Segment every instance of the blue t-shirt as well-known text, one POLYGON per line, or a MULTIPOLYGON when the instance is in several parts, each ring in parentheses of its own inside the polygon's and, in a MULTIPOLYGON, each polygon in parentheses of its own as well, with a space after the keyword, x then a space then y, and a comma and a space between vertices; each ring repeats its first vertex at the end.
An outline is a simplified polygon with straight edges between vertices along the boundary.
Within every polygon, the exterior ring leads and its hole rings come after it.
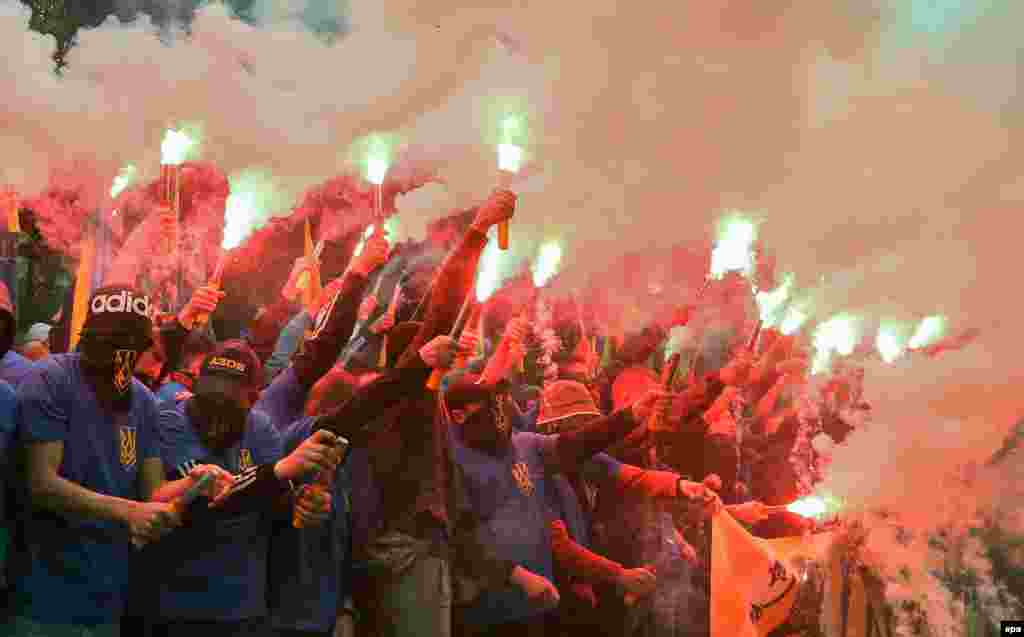
MULTIPOLYGON (((508 453, 501 457, 496 457, 464 445, 451 428, 450 435, 453 458, 460 466, 465 477, 464 489, 470 505, 480 517, 483 527, 480 532, 480 541, 492 544, 498 556, 553 581, 553 560, 550 538, 551 503, 555 501, 544 457, 543 447, 552 441, 553 437, 520 432, 513 433, 508 453)), ((499 589, 485 591, 465 610, 465 622, 475 625, 491 625, 517 621, 544 613, 531 603, 518 586, 508 585, 499 589)))
POLYGON ((265 370, 267 382, 271 382, 276 376, 289 367, 292 358, 299 348, 306 332, 313 328, 313 321, 308 312, 303 311, 293 317, 281 332, 275 346, 275 350, 265 364, 265 370))
MULTIPOLYGON (((235 621, 266 616, 267 556, 271 521, 267 513, 255 512, 227 518, 206 519, 193 525, 180 528, 146 550, 150 572, 155 573, 157 616, 166 620, 235 621)), ((282 456, 281 438, 267 416, 257 410, 251 410, 242 440, 221 455, 216 455, 204 447, 186 409, 188 400, 174 405, 166 404, 160 415, 163 463, 170 479, 184 478, 195 465, 215 464, 233 473, 238 473, 249 467, 277 462, 282 456)), ((200 498, 193 507, 207 507, 206 499, 200 498)))
MULTIPOLYGON (((19 442, 25 443, 63 442, 63 456, 58 475, 94 492, 126 499, 140 500, 137 477, 142 461, 159 457, 156 402, 150 391, 136 379, 132 381, 130 410, 113 416, 103 411, 82 373, 79 354, 58 354, 35 364, 17 390, 16 420, 19 442)), ((94 520, 73 520, 38 511, 25 520, 23 534, 28 550, 15 559, 13 582, 16 594, 17 614, 48 624, 97 625, 115 623, 123 612, 128 580, 128 564, 132 552, 126 527, 118 523, 94 520)))
POLYGON ((22 356, 13 350, 9 350, 0 360, 0 379, 17 388, 27 375, 33 366, 33 362, 22 356))
POLYGON ((160 387, 155 394, 156 398, 162 409, 164 407, 163 403, 172 402, 176 402, 176 398, 179 393, 189 391, 183 384, 173 381, 169 381, 160 387))
POLYGON ((274 379, 272 383, 263 390, 254 408, 261 411, 267 415, 276 429, 282 430, 304 416, 305 404, 309 394, 309 388, 300 383, 293 367, 288 367, 274 379))
MULTIPOLYGON (((326 633, 332 631, 337 614, 339 600, 348 595, 350 554, 348 512, 346 498, 345 471, 339 470, 331 492, 333 506, 330 517, 320 526, 298 529, 293 527, 290 519, 278 521, 274 526, 271 544, 268 595, 268 608, 272 627, 278 630, 303 631, 317 633, 326 633)), ((282 431, 285 452, 291 452, 312 434, 313 418, 303 418, 282 431)))

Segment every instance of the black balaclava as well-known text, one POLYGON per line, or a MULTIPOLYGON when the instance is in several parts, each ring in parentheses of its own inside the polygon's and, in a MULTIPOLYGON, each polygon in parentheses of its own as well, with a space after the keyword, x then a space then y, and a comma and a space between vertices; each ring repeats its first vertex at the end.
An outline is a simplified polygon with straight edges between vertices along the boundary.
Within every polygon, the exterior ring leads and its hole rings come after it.
POLYGON ((81 364, 101 403, 116 410, 124 410, 130 407, 131 391, 134 368, 140 354, 152 345, 152 303, 148 296, 129 287, 121 286, 109 286, 98 289, 91 297, 78 348, 81 354, 81 364))
POLYGON ((503 383, 497 387, 489 387, 476 383, 479 378, 476 374, 467 374, 447 389, 445 393, 444 407, 449 413, 455 409, 461 409, 470 404, 483 403, 482 407, 470 416, 460 425, 460 436, 466 445, 493 455, 502 455, 508 450, 513 432, 511 412, 514 408, 511 404, 507 385, 503 383))
POLYGON ((483 451, 496 455, 502 455, 508 449, 511 439, 512 429, 508 411, 507 394, 498 394, 487 399, 484 407, 468 417, 462 425, 461 437, 466 444, 483 451))
POLYGON ((195 386, 195 393, 185 407, 192 423, 204 446, 215 454, 221 454, 239 442, 244 434, 251 406, 248 396, 254 387, 259 387, 262 370, 259 359, 243 341, 236 340, 224 343, 205 359, 195 386))

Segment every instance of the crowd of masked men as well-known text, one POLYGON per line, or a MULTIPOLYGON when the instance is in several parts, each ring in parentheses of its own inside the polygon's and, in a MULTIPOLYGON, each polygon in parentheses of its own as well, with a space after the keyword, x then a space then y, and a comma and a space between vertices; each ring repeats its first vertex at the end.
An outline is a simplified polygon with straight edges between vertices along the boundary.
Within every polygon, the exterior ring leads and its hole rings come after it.
POLYGON ((202 323, 224 297, 215 287, 200 288, 177 315, 157 314, 154 301, 129 282, 111 282, 93 293, 74 352, 46 352, 44 334, 35 334, 22 356, 12 348, 17 330, 10 301, 0 295, 3 358, 0 364, 0 425, 5 484, 6 604, 0 634, 22 636, 366 635, 371 636, 574 635, 684 636, 708 634, 706 520, 723 508, 762 538, 801 533, 803 519, 764 506, 788 503, 808 492, 822 465, 809 440, 823 430, 839 441, 850 427, 841 414, 860 403, 855 386, 835 382, 827 396, 808 402, 805 393, 806 355, 796 340, 765 329, 755 350, 736 337, 698 374, 667 388, 652 365, 672 328, 688 323, 692 305, 629 332, 601 362, 578 320, 554 321, 560 347, 549 357, 542 387, 523 383, 522 360, 535 332, 528 312, 488 318, 485 330, 455 331, 491 227, 512 218, 516 196, 500 190, 479 207, 471 224, 445 246, 443 258, 393 266, 386 237, 376 235, 313 303, 301 303, 300 281, 311 265, 300 257, 277 303, 261 309, 242 338, 214 341, 202 323), (387 308, 370 291, 382 276, 401 291, 387 308))

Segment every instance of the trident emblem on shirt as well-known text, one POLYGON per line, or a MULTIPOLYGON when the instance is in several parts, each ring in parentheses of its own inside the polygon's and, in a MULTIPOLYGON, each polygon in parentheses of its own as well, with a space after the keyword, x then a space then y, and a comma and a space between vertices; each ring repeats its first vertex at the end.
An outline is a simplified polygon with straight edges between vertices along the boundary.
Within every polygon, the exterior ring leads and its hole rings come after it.
POLYGON ((137 446, 136 427, 120 427, 120 446, 119 459, 123 467, 130 467, 136 464, 137 458, 137 446))
POLYGON ((535 489, 530 477, 528 466, 521 462, 517 462, 512 467, 512 474, 521 492, 525 495, 529 496, 533 494, 535 489))

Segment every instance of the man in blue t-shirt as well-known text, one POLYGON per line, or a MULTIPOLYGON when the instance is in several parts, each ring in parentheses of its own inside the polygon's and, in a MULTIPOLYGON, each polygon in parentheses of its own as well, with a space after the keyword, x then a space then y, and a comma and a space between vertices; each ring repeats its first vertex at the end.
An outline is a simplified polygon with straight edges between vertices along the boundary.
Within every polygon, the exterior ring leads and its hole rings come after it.
MULTIPOLYGON (((680 476, 669 472, 646 471, 617 462, 600 451, 624 439, 644 423, 652 410, 664 413, 671 404, 671 396, 665 392, 652 391, 634 404, 607 417, 590 416, 583 427, 557 434, 541 435, 513 430, 510 415, 513 411, 506 384, 491 382, 505 365, 497 356, 481 377, 469 373, 446 390, 441 411, 448 415, 454 456, 464 478, 465 491, 498 555, 528 572, 550 582, 554 572, 549 531, 553 503, 559 502, 552 479, 555 474, 586 470, 587 476, 600 484, 621 489, 637 489, 654 498, 666 500, 699 498, 710 514, 721 503, 700 485, 684 482, 680 476)), ((532 599, 526 587, 507 586, 503 589, 485 591, 459 613, 460 628, 465 635, 543 634, 548 619, 543 599, 532 599)))
MULTIPOLYGON (((154 396, 132 375, 139 354, 151 346, 151 298, 127 287, 105 287, 93 293, 82 330, 79 353, 56 355, 35 365, 18 388, 16 417, 17 437, 24 450, 29 513, 18 521, 23 548, 16 553, 13 566, 14 617, 5 628, 8 635, 117 635, 127 587, 127 570, 132 544, 139 546, 158 540, 181 521, 172 504, 149 501, 165 480, 156 430, 157 412, 154 396)), ((208 469, 200 466, 171 488, 184 489, 208 469)))
MULTIPOLYGON (((291 523, 293 508, 305 527, 322 523, 330 513, 331 497, 316 498, 307 487, 293 495, 267 504, 267 508, 223 516, 198 499, 185 513, 186 527, 152 548, 144 558, 145 571, 160 575, 138 585, 156 587, 151 613, 155 618, 154 635, 199 637, 207 634, 222 637, 249 635, 263 631, 267 615, 267 559, 272 518, 286 518, 291 523), (205 585, 216 580, 216 586, 205 585)), ((166 405, 160 416, 163 464, 170 479, 191 474, 196 465, 213 464, 235 475, 280 461, 283 457, 281 436, 265 412, 254 408, 263 379, 262 365, 254 352, 242 340, 225 342, 203 361, 192 398, 166 405)), ((289 446, 301 455, 304 443, 308 450, 312 438, 307 434, 289 446)))

